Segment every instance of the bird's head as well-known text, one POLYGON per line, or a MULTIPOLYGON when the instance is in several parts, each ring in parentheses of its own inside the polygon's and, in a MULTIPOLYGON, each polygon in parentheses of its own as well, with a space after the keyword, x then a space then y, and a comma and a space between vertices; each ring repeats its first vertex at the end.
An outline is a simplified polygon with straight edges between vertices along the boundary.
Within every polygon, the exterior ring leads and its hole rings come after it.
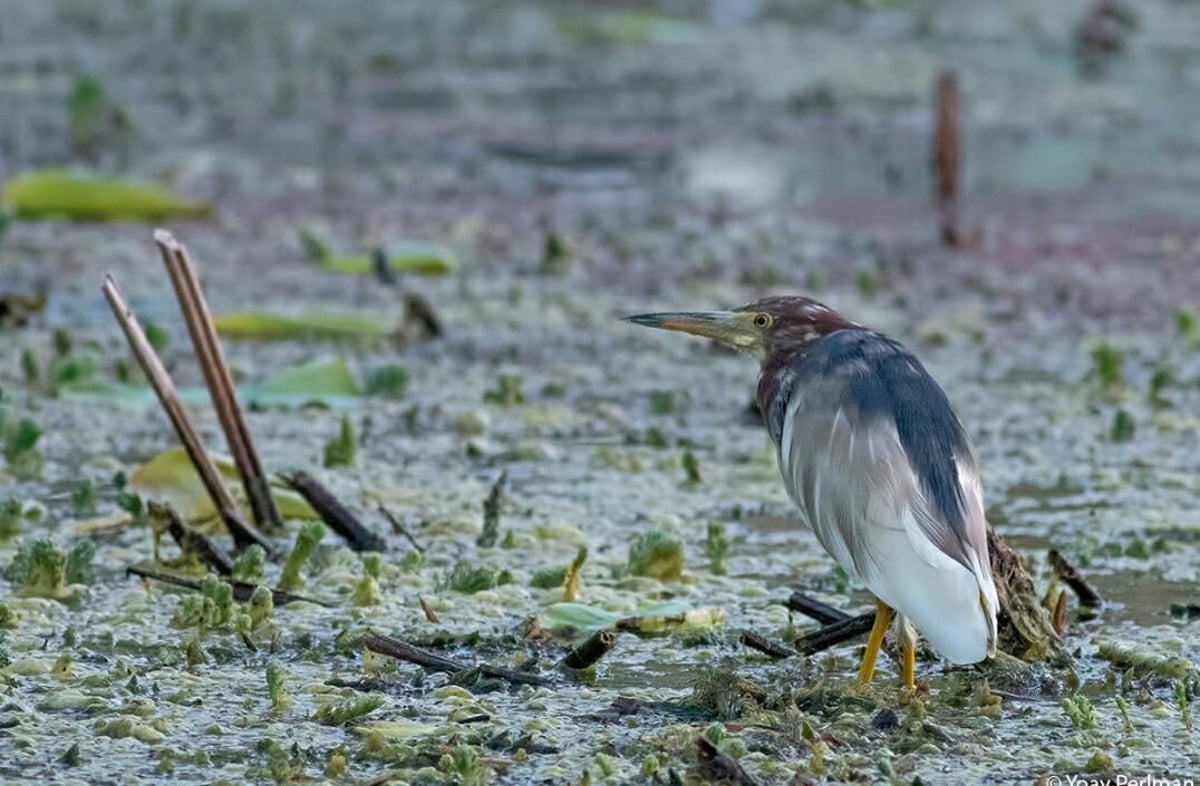
POLYGON ((650 327, 689 333, 713 339, 738 350, 766 358, 801 351, 814 341, 837 330, 859 327, 825 305, 804 296, 778 296, 761 299, 730 311, 649 313, 626 317, 627 321, 650 327))

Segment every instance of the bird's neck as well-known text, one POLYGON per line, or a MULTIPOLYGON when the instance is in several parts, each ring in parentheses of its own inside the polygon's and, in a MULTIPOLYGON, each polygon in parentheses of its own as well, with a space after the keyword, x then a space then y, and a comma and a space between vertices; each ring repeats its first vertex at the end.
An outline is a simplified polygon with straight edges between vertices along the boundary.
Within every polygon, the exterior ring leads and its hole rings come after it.
POLYGON ((809 345, 794 348, 787 352, 773 352, 764 357, 760 369, 756 394, 756 399, 765 424, 774 442, 778 444, 781 436, 784 418, 798 366, 803 360, 809 345))

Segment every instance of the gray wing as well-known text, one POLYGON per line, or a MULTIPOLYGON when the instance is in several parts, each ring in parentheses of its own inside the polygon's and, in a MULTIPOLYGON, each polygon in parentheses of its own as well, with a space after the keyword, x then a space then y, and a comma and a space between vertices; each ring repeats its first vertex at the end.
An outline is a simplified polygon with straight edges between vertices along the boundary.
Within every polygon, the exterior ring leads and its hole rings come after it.
POLYGON ((905 531, 915 550, 932 564, 943 560, 929 546, 983 578, 987 569, 986 530, 980 486, 970 446, 942 391, 911 354, 887 337, 866 331, 848 329, 821 339, 798 365, 788 370, 788 394, 772 431, 778 442, 781 473, 800 512, 827 550, 848 570, 863 578, 876 573, 889 542, 888 532, 905 531))

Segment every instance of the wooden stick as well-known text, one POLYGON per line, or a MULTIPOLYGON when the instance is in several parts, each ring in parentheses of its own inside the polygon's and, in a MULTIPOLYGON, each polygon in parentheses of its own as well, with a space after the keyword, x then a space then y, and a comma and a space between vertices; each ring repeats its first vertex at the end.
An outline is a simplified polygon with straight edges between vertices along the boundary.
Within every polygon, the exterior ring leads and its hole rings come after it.
POLYGON ((425 650, 402 641, 368 630, 363 639, 364 646, 371 651, 421 666, 428 670, 449 673, 456 673, 475 668, 484 676, 502 679, 513 683, 543 686, 551 684, 552 680, 538 674, 507 669, 486 664, 471 666, 425 650))
POLYGON ((828 625, 849 619, 851 615, 847 613, 797 591, 791 595, 786 603, 788 609, 805 615, 824 625, 828 625))
POLYGON ((1087 607, 1097 607, 1103 605, 1103 599, 1066 559, 1057 549, 1049 549, 1048 560, 1055 573, 1063 582, 1069 586, 1076 595, 1081 605, 1087 607))
POLYGON ((821 628, 816 631, 797 638, 795 644, 797 651, 802 654, 809 655, 825 650, 849 640, 867 634, 874 624, 875 612, 869 612, 821 628))
POLYGON ((386 547, 383 539, 370 531, 322 484, 313 476, 303 471, 281 474, 286 484, 299 493, 313 508, 327 525, 347 541, 348 545, 355 551, 384 551, 386 547))
POLYGON ((183 552, 197 555, 212 570, 224 576, 232 575, 233 561, 223 549, 210 538, 189 528, 171 506, 151 501, 148 512, 153 516, 161 516, 167 519, 168 531, 183 552))
POLYGON ((242 481, 256 524, 267 530, 282 530, 282 519, 276 505, 237 397, 231 374, 216 329, 215 324, 190 257, 184 247, 166 230, 158 229, 153 234, 170 277, 196 352, 211 398, 242 481))
POLYGON ((235 503, 222 482, 219 472, 204 449, 202 441, 184 406, 169 375, 130 308, 126 303, 114 278, 110 274, 105 281, 103 292, 130 345, 132 351, 148 379, 226 527, 240 549, 257 542, 269 555, 272 551, 269 541, 252 525, 242 520, 235 503))
MULTIPOLYGON (((126 573, 145 579, 153 580, 193 590, 199 590, 200 582, 190 579, 134 565, 126 568, 126 573)), ((273 604, 277 606, 281 606, 294 602, 306 602, 330 608, 333 604, 280 590, 272 589, 273 604)), ((224 580, 233 587, 234 599, 239 602, 248 602, 259 585, 248 582, 224 580)))
POLYGON ((595 633, 566 655, 562 660, 560 666, 569 671, 577 671, 586 669, 595 664, 613 649, 617 642, 617 632, 611 629, 603 629, 595 633))
POLYGON ((781 644, 771 641, 760 635, 751 631, 745 630, 740 633, 740 641, 744 646, 758 651, 774 659, 783 659, 797 655, 796 650, 781 644))
POLYGON ((389 521, 395 533, 403 535, 417 552, 423 554, 425 549, 415 538, 395 514, 382 503, 379 503, 378 509, 389 521))

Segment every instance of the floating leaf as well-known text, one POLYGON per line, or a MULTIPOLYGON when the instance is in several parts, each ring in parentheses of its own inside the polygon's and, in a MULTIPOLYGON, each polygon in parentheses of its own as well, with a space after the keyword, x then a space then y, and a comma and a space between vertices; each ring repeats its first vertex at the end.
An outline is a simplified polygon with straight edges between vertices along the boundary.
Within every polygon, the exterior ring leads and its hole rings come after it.
POLYGON ((374 318, 360 315, 336 314, 325 312, 315 312, 292 316, 260 312, 237 312, 216 316, 215 321, 219 334, 227 338, 272 341, 299 339, 323 339, 339 341, 349 341, 389 337, 395 329, 374 318))
POLYGON ((97 221, 133 220, 138 221, 160 221, 172 218, 203 217, 212 210, 206 204, 187 201, 160 185, 154 183, 102 177, 87 173, 77 173, 65 170, 40 170, 21 175, 6 184, 0 201, 19 218, 35 219, 60 217, 74 220, 97 221))
MULTIPOLYGON (((163 452, 135 470, 130 479, 130 485, 139 495, 165 501, 173 507, 184 520, 201 520, 215 516, 216 511, 202 483, 185 451, 181 447, 163 452)), ((272 494, 283 517, 287 519, 315 519, 320 518, 300 495, 272 481, 272 494)), ((240 500, 243 493, 236 467, 230 459, 212 455, 215 464, 232 492, 240 500)))
POLYGON ((615 627, 641 634, 651 634, 675 631, 696 631, 709 630, 725 623, 725 610, 719 607, 706 607, 692 608, 679 601, 668 601, 641 608, 631 614, 620 614, 578 603, 564 602, 551 605, 542 614, 538 624, 557 633, 585 636, 600 630, 615 627))
MULTIPOLYGON (((446 247, 436 243, 423 241, 402 241, 388 245, 386 252, 389 269, 395 272, 428 275, 446 275, 456 267, 457 262, 452 252, 446 247)), ((369 255, 337 255, 329 254, 316 258, 322 268, 331 272, 350 275, 361 275, 375 272, 375 264, 369 255)))
POLYGON ((361 394, 359 386, 345 361, 340 359, 331 361, 318 361, 286 369, 247 391, 247 397, 257 400, 270 399, 290 400, 326 397, 355 397, 361 394))

